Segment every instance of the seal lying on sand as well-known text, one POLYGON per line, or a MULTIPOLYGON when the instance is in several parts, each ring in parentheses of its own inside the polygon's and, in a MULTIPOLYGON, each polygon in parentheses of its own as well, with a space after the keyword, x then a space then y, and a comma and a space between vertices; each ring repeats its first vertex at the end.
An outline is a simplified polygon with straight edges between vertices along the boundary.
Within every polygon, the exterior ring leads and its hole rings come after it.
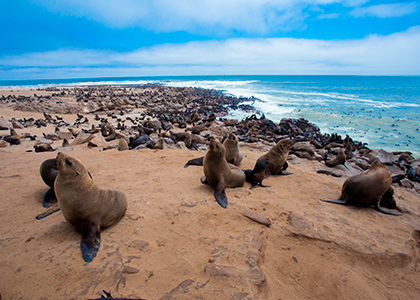
POLYGON ((395 199, 392 198, 393 192, 391 187, 392 179, 391 175, 386 167, 378 161, 372 165, 370 169, 362 173, 349 177, 343 184, 340 198, 336 200, 329 200, 321 199, 322 201, 347 205, 347 204, 365 207, 374 206, 379 211, 386 214, 401 215, 400 213, 385 210, 381 208, 381 204, 389 208, 395 208, 396 206, 395 199))
POLYGON ((65 219, 72 225, 82 231, 81 249, 85 262, 91 262, 98 252, 100 245, 100 228, 108 227, 112 225, 123 217, 127 208, 127 200, 125 195, 122 191, 114 190, 102 190, 95 186, 92 179, 83 164, 77 159, 60 152, 57 156, 56 159, 59 172, 54 184, 55 191, 59 205, 65 219))
POLYGON ((225 193, 225 188, 230 186, 230 188, 243 186, 246 177, 244 171, 237 167, 227 163, 225 156, 226 149, 220 142, 213 140, 210 143, 210 147, 204 158, 203 167, 205 178, 202 178, 202 182, 210 184, 215 190, 214 195, 219 204, 225 209, 227 206, 227 197, 225 193))
POLYGON ((290 147, 296 142, 289 139, 282 139, 265 154, 257 159, 257 163, 260 161, 265 161, 269 164, 265 169, 265 178, 273 174, 286 175, 291 173, 284 173, 281 171, 285 170, 286 165, 290 147))

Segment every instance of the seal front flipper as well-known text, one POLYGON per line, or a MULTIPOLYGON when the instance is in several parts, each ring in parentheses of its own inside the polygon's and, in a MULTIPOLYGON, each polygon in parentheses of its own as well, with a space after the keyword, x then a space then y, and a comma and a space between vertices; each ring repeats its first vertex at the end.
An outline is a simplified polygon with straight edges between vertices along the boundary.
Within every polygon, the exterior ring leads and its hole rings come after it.
POLYGON ((43 207, 47 208, 56 203, 57 203, 57 199, 53 188, 50 188, 45 194, 43 198, 43 207))
POLYGON ((44 212, 36 216, 36 219, 39 220, 46 217, 59 210, 60 210, 60 208, 57 203, 56 205, 53 206, 48 209, 44 212))
POLYGON ((203 163, 204 157, 200 157, 198 158, 192 159, 187 162, 184 166, 184 168, 186 168, 190 165, 194 165, 203 166, 203 163))
POLYGON ((294 173, 288 172, 284 172, 281 170, 276 174, 279 175, 291 175, 294 173))
POLYGON ((380 207, 380 203, 382 199, 381 199, 377 201, 375 206, 376 210, 377 210, 385 214, 396 215, 396 216, 400 216, 403 214, 399 212, 395 212, 387 210, 386 210, 380 207))
POLYGON ((322 201, 332 203, 341 204, 345 205, 346 203, 346 201, 344 200, 338 199, 334 200, 320 199, 322 201))
POLYGON ((82 224, 82 230, 81 249, 83 257, 86 262, 91 262, 95 258, 100 246, 101 239, 100 238, 100 233, 99 224, 87 221, 82 224))
POLYGON ((225 195, 224 185, 222 181, 219 181, 215 188, 215 192, 214 195, 217 201, 223 208, 227 208, 228 200, 226 194, 225 195))
POLYGON ((205 176, 204 176, 200 178, 201 182, 204 184, 209 184, 209 182, 207 180, 205 176))

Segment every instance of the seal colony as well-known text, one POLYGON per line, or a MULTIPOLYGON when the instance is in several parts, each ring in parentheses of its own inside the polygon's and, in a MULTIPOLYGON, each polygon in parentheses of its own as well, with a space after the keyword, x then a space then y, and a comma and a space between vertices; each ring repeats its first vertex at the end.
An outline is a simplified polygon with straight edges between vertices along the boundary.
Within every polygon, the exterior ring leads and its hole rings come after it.
MULTIPOLYGON (((13 109, 43 111, 44 119, 19 119, 5 120, 0 127, 11 131, 9 135, 2 135, 3 146, 19 144, 22 139, 34 140, 34 152, 71 150, 71 145, 66 141, 73 139, 72 145, 87 143, 88 147, 99 147, 105 149, 132 150, 148 148, 152 149, 177 148, 202 152, 207 151, 211 140, 221 139, 226 150, 226 158, 228 162, 238 166, 244 158, 238 146, 248 144, 270 150, 256 162, 253 170, 245 170, 247 180, 253 187, 262 186, 262 179, 272 174, 284 174, 288 164, 287 160, 289 156, 324 162, 324 167, 318 172, 338 177, 346 175, 340 165, 353 172, 362 172, 370 168, 376 158, 384 163, 397 183, 409 188, 415 188, 420 179, 420 165, 410 152, 398 152, 390 153, 380 149, 370 150, 363 142, 353 141, 348 135, 344 139, 336 134, 322 134, 317 126, 303 119, 283 119, 277 124, 265 118, 263 114, 258 118, 252 105, 244 105, 240 102, 259 100, 255 98, 238 98, 225 95, 219 91, 193 88, 179 88, 156 85, 135 86, 131 85, 121 86, 92 86, 69 88, 55 88, 37 89, 38 93, 47 93, 47 95, 20 96, 10 95, 0 97, 0 104, 13 109), (54 132, 44 132, 43 137, 39 138, 28 133, 18 135, 14 128, 26 129, 34 126, 41 128, 51 125, 55 127, 54 132), (224 118, 230 110, 240 109, 253 114, 240 121, 224 118), (77 113, 77 119, 73 122, 67 121, 56 113, 77 113), (54 141, 64 139, 62 146, 55 149, 51 146, 54 141), (259 160, 268 163, 263 172, 260 167, 266 163, 257 164, 259 160)), ((198 157, 187 162, 184 167, 191 165, 203 165, 204 157, 198 157)))
MULTIPOLYGON (((148 115, 146 107, 134 108, 127 106, 91 113, 82 110, 71 116, 45 110, 46 115, 8 110, 3 116, 13 126, 34 123, 29 127, 15 128, 16 134, 4 129, 4 135, 12 135, 21 143, 1 148, 4 159, 0 165, 2 185, 7 192, 2 195, 2 236, 0 247, 5 262, 0 269, 3 285, 0 290, 4 298, 25 297, 12 290, 33 290, 32 298, 98 298, 102 289, 108 290, 116 297, 163 299, 179 296, 189 298, 241 298, 270 299, 282 293, 286 298, 306 298, 320 267, 332 270, 331 285, 320 285, 311 297, 318 299, 333 294, 341 298, 377 294, 378 298, 391 297, 415 298, 418 293, 415 284, 419 275, 413 262, 419 258, 416 249, 419 224, 416 186, 418 161, 409 154, 357 148, 348 153, 344 140, 338 136, 326 136, 325 141, 302 120, 273 122, 255 114, 242 121, 230 120, 226 116, 187 112, 168 124, 156 115, 148 115), (58 213, 42 221, 36 221, 33 216, 42 210, 41 201, 50 186, 44 183, 39 171, 43 161, 57 157, 59 151, 82 162, 94 174, 94 182, 97 188, 122 190, 127 197, 128 207, 126 214, 114 227, 101 232, 102 240, 99 252, 90 264, 85 264, 79 250, 82 235, 58 213), (396 200, 404 216, 396 217, 382 214, 369 208, 353 209, 322 202, 320 198, 337 199, 345 179, 369 169, 378 158, 391 173, 396 200), (212 139, 222 142, 230 133, 237 135, 239 149, 245 154, 239 166, 247 178, 242 187, 224 187, 229 209, 221 209, 214 196, 216 189, 198 182, 204 174, 203 167, 181 168, 187 160, 206 155, 212 139), (281 141, 289 139, 294 141, 281 170, 294 173, 288 176, 265 175, 266 162, 258 159, 281 141), (331 168, 324 163, 324 154, 328 152, 328 160, 333 160, 341 150, 345 150, 347 170, 341 163, 331 168), (49 143, 53 151, 35 152, 33 145, 38 140, 49 143), (320 169, 342 176, 341 179, 315 173, 320 169), (302 275, 302 269, 309 261, 313 267, 302 275), (390 280, 395 283, 392 289, 381 284, 390 280), (266 184, 272 187, 247 189, 266 184), (158 149, 167 147, 185 150, 158 149), (121 141, 128 138, 127 147, 121 141), (70 145, 62 143, 66 137, 70 145), (372 280, 379 283, 371 286, 372 280), (30 133, 32 140, 24 134, 30 133), (375 264, 365 263, 374 260, 375 264)), ((388 209, 386 201, 393 196, 389 188, 381 198, 380 207, 388 209)), ((35 91, 44 106, 54 99, 41 98, 42 91, 35 91)), ((156 97, 164 97, 165 88, 157 87, 156 97)), ((138 90, 127 90, 137 101, 138 90)), ((117 90, 115 98, 126 99, 117 90)), ((350 146, 359 144, 351 141, 350 146)))

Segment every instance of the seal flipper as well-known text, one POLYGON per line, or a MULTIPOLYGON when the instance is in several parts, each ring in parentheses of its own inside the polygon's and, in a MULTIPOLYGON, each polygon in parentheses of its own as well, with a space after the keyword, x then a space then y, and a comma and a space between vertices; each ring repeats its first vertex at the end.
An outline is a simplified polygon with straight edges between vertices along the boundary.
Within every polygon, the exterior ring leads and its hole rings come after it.
POLYGON ((209 182, 207 180, 205 176, 204 176, 200 178, 201 182, 204 184, 209 184, 209 182))
POLYGON ((291 175, 294 173, 288 172, 284 172, 281 170, 276 174, 279 175, 291 175))
POLYGON ((194 165, 203 166, 204 157, 198 157, 200 158, 195 158, 188 161, 184 166, 184 168, 186 168, 190 165, 194 165))
POLYGON ((100 238, 100 229, 99 224, 87 221, 82 224, 82 230, 81 249, 83 257, 86 262, 91 262, 95 258, 100 246, 101 239, 100 238))
POLYGON ((39 220, 48 216, 52 214, 53 213, 54 213, 61 209, 60 208, 58 205, 59 204, 57 204, 53 206, 48 209, 44 212, 36 216, 36 219, 39 220))
POLYGON ((225 195, 224 185, 222 181, 219 181, 215 188, 215 192, 214 195, 217 201, 223 208, 227 208, 228 200, 226 194, 225 195))
POLYGON ((375 209, 382 213, 387 214, 393 215, 400 216, 403 214, 399 212, 395 212, 387 210, 386 210, 380 207, 380 203, 382 199, 380 199, 376 202, 375 207, 375 209))
POLYGON ((346 201, 344 200, 338 199, 334 200, 320 199, 322 201, 332 203, 341 204, 345 205, 346 203, 346 201))
POLYGON ((57 203, 57 199, 53 188, 50 188, 45 194, 43 198, 43 204, 42 202, 43 207, 47 208, 56 203, 57 203))

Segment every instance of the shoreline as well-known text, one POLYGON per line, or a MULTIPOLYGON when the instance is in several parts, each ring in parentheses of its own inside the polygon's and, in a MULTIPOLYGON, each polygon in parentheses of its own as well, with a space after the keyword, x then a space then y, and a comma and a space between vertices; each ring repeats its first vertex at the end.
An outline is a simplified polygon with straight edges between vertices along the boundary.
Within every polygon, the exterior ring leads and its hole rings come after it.
MULTIPOLYGON (((131 90, 123 97, 118 89, 86 90, 81 94, 78 88, 66 90, 66 99, 51 95, 63 91, 48 91, 50 98, 41 97, 41 91, 27 91, 38 95, 28 106, 40 112, 11 110, 19 102, 0 103, 0 116, 21 124, 24 128, 14 128, 20 137, 20 144, 0 148, 2 159, 0 164, 3 193, 0 197, 0 224, 2 231, 0 242, 0 294, 3 298, 40 299, 98 299, 104 290, 116 297, 159 299, 278 299, 279 295, 286 299, 364 298, 367 294, 372 299, 394 298, 411 299, 418 295, 419 274, 418 269, 420 233, 420 198, 416 182, 409 188, 408 178, 402 179, 406 187, 394 182, 395 200, 404 213, 399 217, 381 214, 373 209, 322 203, 321 198, 337 199, 347 177, 362 171, 360 159, 369 162, 364 151, 388 161, 387 166, 397 175, 395 162, 405 164, 410 158, 399 154, 369 151, 355 141, 346 144, 355 147, 346 169, 342 164, 330 169, 322 160, 326 152, 344 149, 338 139, 330 142, 330 147, 319 149, 307 138, 321 136, 315 125, 300 120, 287 120, 280 126, 267 119, 252 117, 238 122, 223 118, 224 107, 214 101, 223 95, 192 88, 151 87, 144 92, 131 90), (34 152, 34 144, 42 138, 51 138, 53 149, 60 148, 65 132, 73 149, 65 153, 81 160, 88 169, 98 187, 123 190, 128 200, 128 211, 121 221, 101 232, 102 243, 96 258, 90 263, 85 263, 80 252, 80 233, 68 224, 60 212, 41 220, 35 220, 35 216, 43 211, 42 198, 47 189, 39 174, 39 166, 45 159, 54 158, 58 151, 34 152), (209 137, 221 138, 229 132, 236 132, 241 139, 240 147, 246 156, 239 167, 252 170, 256 160, 280 139, 292 135, 300 147, 291 152, 288 159, 290 175, 267 177, 263 183, 271 187, 251 189, 249 182, 238 188, 226 189, 228 208, 223 210, 214 198, 213 190, 199 181, 204 172, 200 166, 183 167, 187 160, 205 155, 209 137), (273 222, 269 228, 242 216, 249 210, 265 215, 273 222), (101 133, 105 123, 114 127, 115 137, 107 141, 110 132, 101 133), (148 140, 134 148, 133 140, 137 136, 147 136, 148 140), (132 150, 120 151, 116 149, 123 138, 132 150), (172 130, 174 135, 188 133, 187 138, 178 139, 164 134, 172 130), (317 173, 321 168, 343 177, 335 177, 317 173), (114 108, 85 113, 85 109, 114 108), (203 112, 198 109, 196 118, 194 103, 198 103, 203 112), (72 114, 59 113, 63 107, 72 114), (68 128, 78 133, 70 137, 68 128), (42 109, 52 109, 44 116, 42 109)), ((414 157, 410 165, 417 168, 420 159, 414 157)), ((9 135, 9 130, 1 130, 2 135, 9 135)), ((231 98, 221 99, 231 104, 231 98)), ((328 160, 336 156, 329 153, 328 160)))

